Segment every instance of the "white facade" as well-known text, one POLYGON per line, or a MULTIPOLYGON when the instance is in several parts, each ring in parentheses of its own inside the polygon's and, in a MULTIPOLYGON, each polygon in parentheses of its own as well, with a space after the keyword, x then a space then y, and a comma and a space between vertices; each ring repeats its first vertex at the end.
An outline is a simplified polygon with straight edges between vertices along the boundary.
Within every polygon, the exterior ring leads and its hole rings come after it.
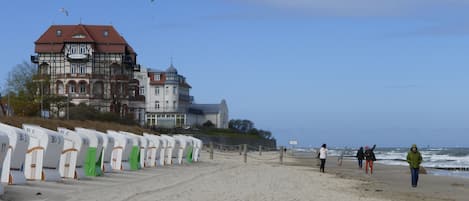
POLYGON ((228 109, 224 99, 221 104, 205 104, 203 109, 193 108, 199 106, 193 103, 193 97, 189 95, 191 87, 186 81, 185 77, 179 74, 172 64, 167 70, 163 71, 154 70, 142 68, 140 72, 135 72, 133 78, 139 81, 139 95, 145 97, 145 124, 149 126, 154 126, 171 128, 176 127, 188 127, 199 126, 208 121, 212 122, 217 128, 228 128, 228 109), (205 110, 207 107, 210 111, 205 110))

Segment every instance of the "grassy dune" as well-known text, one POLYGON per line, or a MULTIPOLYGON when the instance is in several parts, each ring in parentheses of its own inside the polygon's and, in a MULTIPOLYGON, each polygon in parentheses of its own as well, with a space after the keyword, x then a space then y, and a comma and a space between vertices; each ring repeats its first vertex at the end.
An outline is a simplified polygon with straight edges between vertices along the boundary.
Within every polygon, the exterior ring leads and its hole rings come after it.
POLYGON ((68 120, 50 119, 44 119, 36 117, 20 117, 14 116, 16 117, 1 117, 0 122, 14 126, 20 128, 22 127, 22 124, 34 124, 46 128, 53 130, 57 130, 57 127, 62 127, 70 129, 74 129, 76 127, 81 127, 85 128, 94 129, 98 131, 105 132, 108 130, 112 130, 123 131, 134 133, 140 135, 144 132, 151 133, 157 133, 148 129, 143 128, 137 125, 127 125, 116 123, 111 122, 89 121, 68 120))

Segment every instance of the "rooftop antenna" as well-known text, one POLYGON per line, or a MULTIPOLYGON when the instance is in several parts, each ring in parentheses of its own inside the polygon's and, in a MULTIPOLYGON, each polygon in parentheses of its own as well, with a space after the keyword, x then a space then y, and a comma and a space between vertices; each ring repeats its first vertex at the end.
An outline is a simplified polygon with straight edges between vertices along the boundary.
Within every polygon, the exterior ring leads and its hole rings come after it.
POLYGON ((79 24, 82 24, 82 17, 80 17, 80 21, 79 24))
POLYGON ((173 56, 170 57, 170 63, 172 67, 173 65, 173 56))

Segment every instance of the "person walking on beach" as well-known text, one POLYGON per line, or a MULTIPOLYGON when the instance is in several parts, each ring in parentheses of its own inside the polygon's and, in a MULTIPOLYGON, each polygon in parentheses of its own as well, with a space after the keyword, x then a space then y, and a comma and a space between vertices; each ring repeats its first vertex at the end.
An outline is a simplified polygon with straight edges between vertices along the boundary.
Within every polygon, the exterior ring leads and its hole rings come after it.
POLYGON ((365 146, 365 150, 364 154, 366 162, 365 166, 366 174, 368 174, 368 168, 370 168, 370 174, 373 174, 373 162, 376 161, 376 156, 375 158, 374 150, 376 146, 377 145, 373 145, 373 147, 371 149, 367 146, 365 146))
POLYGON ((325 167, 325 164, 327 156, 327 151, 328 151, 326 147, 326 144, 323 144, 320 149, 319 152, 319 158, 321 163, 320 166, 320 172, 326 172, 324 171, 325 167))
POLYGON ((418 180, 419 176, 419 173, 420 165, 422 161, 422 157, 420 152, 418 151, 417 146, 416 144, 413 144, 409 151, 407 155, 407 162, 409 163, 411 174, 411 179, 412 187, 417 187, 418 180))
POLYGON ((364 151, 363 147, 360 147, 357 152, 356 156, 358 161, 358 165, 360 169, 362 169, 364 157, 364 151))

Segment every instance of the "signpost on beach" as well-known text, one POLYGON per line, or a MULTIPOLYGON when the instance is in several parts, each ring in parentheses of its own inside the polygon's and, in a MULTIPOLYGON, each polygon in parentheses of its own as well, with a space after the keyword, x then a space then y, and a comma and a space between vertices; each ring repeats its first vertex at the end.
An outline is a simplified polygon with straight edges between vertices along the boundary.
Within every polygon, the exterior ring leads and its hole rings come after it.
POLYGON ((289 141, 289 143, 291 146, 291 151, 293 157, 294 154, 294 149, 295 145, 298 145, 298 141, 295 139, 293 139, 289 141))

